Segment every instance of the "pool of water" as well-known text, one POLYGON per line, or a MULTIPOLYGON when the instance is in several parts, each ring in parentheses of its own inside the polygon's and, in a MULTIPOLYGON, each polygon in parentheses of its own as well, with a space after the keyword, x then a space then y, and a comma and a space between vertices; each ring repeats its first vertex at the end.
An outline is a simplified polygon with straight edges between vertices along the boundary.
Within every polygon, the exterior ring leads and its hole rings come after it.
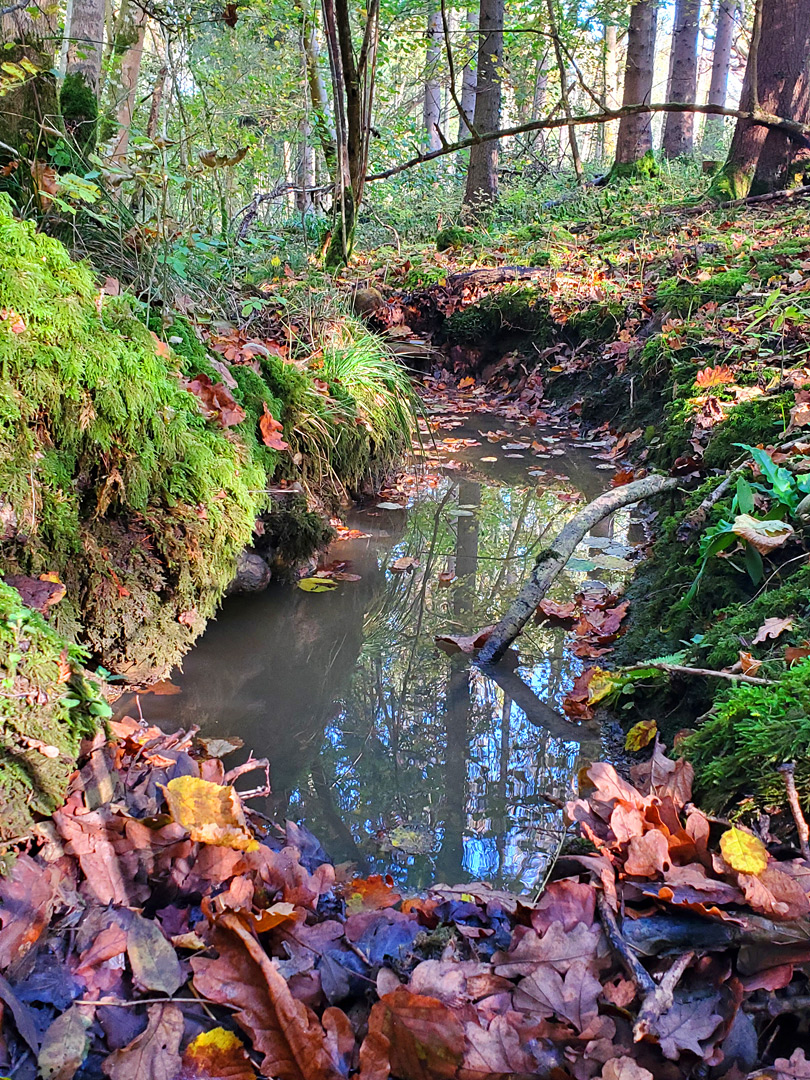
MULTIPOLYGON (((331 593, 307 593, 291 585, 273 584, 264 594, 229 598, 173 680, 182 692, 173 696, 142 695, 125 705, 166 728, 199 724, 203 735, 239 735, 255 755, 269 757, 273 792, 268 813, 305 822, 337 862, 355 862, 360 873, 388 872, 404 887, 416 889, 437 881, 485 880, 521 891, 533 888, 560 843, 564 825, 554 801, 566 798, 581 764, 599 754, 599 733, 593 724, 573 724, 561 712, 562 699, 581 667, 564 630, 535 624, 520 638, 518 654, 496 679, 478 671, 465 655, 446 656, 433 642, 437 634, 468 634, 497 619, 529 571, 538 550, 574 510, 576 492, 590 499, 608 486, 611 473, 593 457, 598 447, 570 441, 560 425, 528 430, 494 417, 443 416, 438 446, 423 450, 424 463, 400 484, 411 495, 404 509, 379 508, 381 498, 351 512, 346 524, 368 535, 335 543, 324 561, 339 561, 360 580, 341 582, 331 593), (410 555, 419 565, 397 573, 391 564, 410 555), (487 434, 509 432, 493 442, 487 434)), ((565 601, 584 588, 616 587, 631 566, 622 561, 641 536, 629 510, 599 525, 555 584, 551 597, 565 601)))

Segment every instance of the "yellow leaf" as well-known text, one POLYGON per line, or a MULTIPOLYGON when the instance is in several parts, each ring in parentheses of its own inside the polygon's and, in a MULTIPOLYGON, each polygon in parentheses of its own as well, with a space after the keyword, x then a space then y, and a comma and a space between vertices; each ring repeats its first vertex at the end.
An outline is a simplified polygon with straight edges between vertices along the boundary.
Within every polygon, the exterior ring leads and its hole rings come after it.
POLYGON ((766 869, 768 862, 768 852, 761 840, 748 833, 736 828, 732 828, 723 834, 720 841, 721 854, 726 863, 737 872, 758 876, 766 869))
POLYGON ((215 1077, 227 1077, 231 1080, 252 1080, 256 1075, 242 1042, 234 1032, 222 1027, 217 1027, 199 1035, 190 1042, 183 1054, 181 1074, 184 1078, 204 1080, 215 1077))
POLYGON ((165 789, 169 810, 173 820, 187 829, 193 841, 228 847, 238 850, 258 850, 258 844, 248 830, 239 796, 233 787, 214 783, 190 776, 181 776, 170 780, 165 789))
POLYGON ((595 704, 607 697, 618 686, 618 681, 612 673, 596 668, 594 673, 588 685, 588 705, 595 704))
POLYGON ((653 719, 638 722, 627 733, 625 744, 625 749, 634 752, 640 750, 648 745, 655 737, 657 733, 657 722, 653 719))
POLYGON ((307 577, 299 580, 297 583, 298 588, 306 592, 314 593, 318 593, 331 591, 337 588, 337 583, 327 578, 307 577))

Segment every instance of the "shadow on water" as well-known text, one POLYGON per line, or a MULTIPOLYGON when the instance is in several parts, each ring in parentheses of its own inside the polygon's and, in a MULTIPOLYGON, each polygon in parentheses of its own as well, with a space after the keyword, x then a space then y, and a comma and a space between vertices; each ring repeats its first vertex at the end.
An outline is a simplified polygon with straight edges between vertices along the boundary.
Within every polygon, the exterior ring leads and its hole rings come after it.
MULTIPOLYGON (((390 872, 401 885, 417 889, 437 880, 486 879, 514 889, 531 889, 560 843, 563 826, 555 800, 566 798, 580 763, 597 756, 599 735, 592 725, 570 723, 561 713, 562 698, 582 664, 568 649, 563 630, 536 625, 520 639, 520 657, 492 672, 479 671, 463 653, 448 657, 434 646, 435 634, 474 632, 503 612, 529 570, 548 530, 555 532, 572 510, 559 495, 574 490, 593 498, 606 484, 583 447, 571 447, 550 461, 511 459, 482 439, 482 444, 453 454, 462 467, 440 471, 437 485, 418 496, 407 511, 357 510, 349 524, 371 535, 335 544, 329 557, 348 561, 360 580, 317 595, 277 584, 262 595, 229 599, 174 679, 183 692, 174 697, 141 696, 145 717, 164 726, 199 724, 204 735, 239 735, 256 755, 271 759, 272 813, 305 822, 337 861, 355 861, 362 872, 390 872), (420 561, 413 572, 392 573, 390 562, 406 554, 420 561), (546 466, 545 477, 528 474, 546 466)), ((634 527, 625 511, 584 541, 575 567, 558 578, 552 597, 564 601, 583 588, 615 585, 622 577, 619 563, 634 527)), ((475 430, 453 432, 472 437, 500 423, 483 417, 475 430)))

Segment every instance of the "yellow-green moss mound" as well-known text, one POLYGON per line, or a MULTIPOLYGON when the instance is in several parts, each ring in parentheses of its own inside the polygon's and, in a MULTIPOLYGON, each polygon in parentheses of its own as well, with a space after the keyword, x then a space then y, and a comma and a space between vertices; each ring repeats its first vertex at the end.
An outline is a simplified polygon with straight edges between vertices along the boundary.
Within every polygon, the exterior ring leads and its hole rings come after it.
POLYGON ((237 431, 217 429, 201 416, 196 399, 182 389, 173 357, 159 354, 149 330, 135 318, 128 298, 103 296, 86 266, 72 262, 62 245, 12 217, 7 203, 0 206, 0 568, 31 575, 56 570, 67 585, 67 595, 51 617, 56 629, 103 658, 107 667, 135 678, 176 663, 213 611, 232 574, 237 554, 250 540, 253 523, 265 500, 266 475, 237 431))

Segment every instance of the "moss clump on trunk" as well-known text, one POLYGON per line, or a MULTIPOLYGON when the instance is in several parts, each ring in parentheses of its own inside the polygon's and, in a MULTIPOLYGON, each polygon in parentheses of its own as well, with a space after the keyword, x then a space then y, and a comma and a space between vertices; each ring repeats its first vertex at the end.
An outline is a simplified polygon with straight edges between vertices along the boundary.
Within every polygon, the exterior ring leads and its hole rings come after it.
POLYGON ((658 174, 658 168, 654 153, 650 150, 637 160, 632 162, 614 162, 609 177, 610 182, 616 180, 643 181, 655 178, 658 174))

